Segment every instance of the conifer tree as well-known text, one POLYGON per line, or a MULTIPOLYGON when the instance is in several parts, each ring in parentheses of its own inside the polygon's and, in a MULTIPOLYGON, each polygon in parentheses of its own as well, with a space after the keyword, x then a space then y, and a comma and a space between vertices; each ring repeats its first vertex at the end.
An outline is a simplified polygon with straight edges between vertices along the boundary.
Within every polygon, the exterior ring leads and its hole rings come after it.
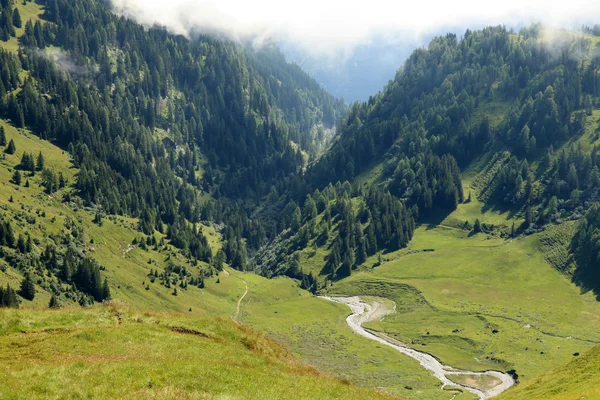
POLYGON ((5 145, 6 147, 7 142, 5 130, 3 126, 0 126, 0 146, 4 147, 5 145))
POLYGON ((40 151, 37 157, 36 168, 38 171, 42 171, 44 169, 45 163, 44 157, 41 151, 40 151))
POLYGON ((7 148, 5 150, 6 153, 9 154, 15 154, 16 150, 16 146, 13 139, 11 139, 8 144, 7 148))
POLYGON ((7 284, 5 289, 0 288, 0 307, 18 308, 19 303, 16 292, 7 284))
POLYGON ((53 309, 60 308, 60 305, 57 296, 54 294, 53 294, 50 299, 48 306, 48 307, 53 309))
POLYGON ((482 232, 482 228, 480 220, 477 218, 475 221, 473 228, 473 232, 475 233, 479 233, 482 232))
POLYGON ((21 173, 17 170, 16 170, 13 175, 12 178, 12 182, 17 185, 20 186, 22 180, 21 173))
POLYGON ((14 8, 13 11, 13 17, 12 22, 15 28, 20 28, 22 27, 22 22, 19 10, 18 8, 14 8))
POLYGON ((111 295, 109 285, 107 279, 105 278, 103 283, 102 290, 102 300, 109 300, 111 299, 111 295))

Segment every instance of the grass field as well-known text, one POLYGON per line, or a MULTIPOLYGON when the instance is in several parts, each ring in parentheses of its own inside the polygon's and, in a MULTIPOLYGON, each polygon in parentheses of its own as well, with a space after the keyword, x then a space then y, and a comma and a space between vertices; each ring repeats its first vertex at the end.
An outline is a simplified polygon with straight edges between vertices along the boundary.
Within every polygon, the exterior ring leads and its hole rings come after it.
POLYGON ((259 398, 264 399, 365 399, 392 398, 371 389, 361 389, 327 376, 293 359, 283 347, 247 328, 223 319, 193 317, 167 313, 139 313, 119 303, 83 309, 78 308, 48 311, 0 310, 0 378, 4 382, 0 387, 0 399, 60 398, 98 398, 190 399, 194 398, 225 399, 259 398))
POLYGON ((435 355, 448 365, 471 370, 499 369, 504 371, 515 369, 523 382, 570 361, 573 353, 585 351, 600 341, 600 306, 590 292, 584 294, 563 275, 547 263, 539 251, 540 242, 536 236, 515 240, 505 240, 483 234, 469 236, 468 232, 444 227, 428 228, 423 226, 418 229, 409 247, 414 250, 435 249, 431 252, 415 252, 386 263, 374 270, 355 273, 349 278, 336 283, 328 292, 336 294, 384 296, 396 301, 398 313, 388 317, 383 322, 371 322, 368 327, 384 331, 393 337, 435 355))
MULTIPOLYGON (((600 341, 599 307, 591 294, 583 294, 549 263, 559 264, 564 261, 566 248, 572 229, 553 227, 546 232, 523 239, 507 240, 485 234, 471 235, 460 227, 462 221, 479 219, 484 222, 507 228, 516 220, 506 213, 487 209, 473 195, 473 201, 459 206, 458 210, 434 224, 419 227, 408 249, 383 255, 384 264, 372 269, 377 257, 370 258, 365 266, 329 289, 330 293, 383 296, 396 302, 398 313, 368 325, 436 356, 448 365, 471 370, 497 369, 504 370, 515 369, 526 385, 537 376, 570 361, 576 352, 582 353, 600 341)), ((440 384, 413 360, 352 333, 345 323, 349 308, 316 298, 298 288, 296 282, 285 278, 269 280, 253 275, 230 271, 207 279, 205 289, 190 287, 174 296, 172 290, 158 284, 150 284, 147 275, 150 269, 164 269, 169 259, 196 271, 179 252, 169 246, 167 250, 145 250, 130 244, 139 234, 135 218, 106 217, 101 226, 92 222, 96 212, 77 203, 65 204, 61 200, 66 189, 52 196, 42 194, 40 173, 28 178, 31 187, 15 186, 9 180, 25 149, 35 154, 43 151, 47 167, 63 173, 72 184, 77 173, 64 151, 24 130, 17 130, 0 121, 16 144, 17 153, 0 160, 0 201, 4 214, 14 220, 17 233, 29 232, 43 243, 45 235, 62 231, 68 217, 83 227, 90 252, 105 268, 113 296, 125 302, 134 310, 155 310, 184 313, 190 318, 230 317, 235 313, 237 302, 248 284, 249 292, 242 302, 239 320, 265 333, 288 348, 303 360, 333 375, 365 387, 379 387, 407 398, 450 399, 456 392, 440 390, 440 384)), ((302 268, 318 272, 326 255, 322 249, 311 255, 310 247, 302 253, 302 268)), ((46 308, 50 297, 43 289, 45 281, 39 284, 36 300, 22 303, 26 309, 46 308)), ((16 288, 23 276, 9 267, 5 273, 0 272, 0 284, 10 283, 16 288)), ((220 235, 212 226, 202 226, 214 250, 219 247, 220 235)), ((57 370, 56 379, 65 379, 63 370, 57 370)), ((143 326, 153 336, 155 327, 143 326)), ((116 371, 130 366, 112 366, 116 371)), ((459 398, 467 399, 470 394, 461 394, 459 398)))
POLYGON ((600 347, 596 347, 586 353, 575 358, 569 363, 548 373, 542 375, 525 384, 520 385, 500 396, 497 400, 562 400, 585 399, 596 399, 600 398, 600 347))
POLYGON ((441 383, 424 371, 416 361, 405 356, 396 351, 354 334, 346 324, 345 317, 351 313, 346 306, 317 298, 298 288, 297 283, 287 278, 268 280, 249 274, 241 276, 248 284, 250 290, 242 303, 240 321, 263 332, 284 345, 297 355, 318 368, 350 381, 360 386, 379 387, 407 398, 450 399, 454 394, 440 390, 441 383))

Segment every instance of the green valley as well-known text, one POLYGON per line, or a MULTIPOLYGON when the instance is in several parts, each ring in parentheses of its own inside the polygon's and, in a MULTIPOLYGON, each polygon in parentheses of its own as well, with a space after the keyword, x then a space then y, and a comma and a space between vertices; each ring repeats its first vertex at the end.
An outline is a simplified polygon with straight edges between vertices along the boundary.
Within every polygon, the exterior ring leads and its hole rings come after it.
POLYGON ((0 398, 307 399, 567 399, 599 397, 600 329, 600 25, 569 32, 533 24, 516 31, 503 25, 439 36, 413 52, 389 83, 365 102, 350 105, 332 96, 298 65, 290 62, 272 41, 193 29, 186 35, 132 14, 126 3, 97 0, 0 0, 0 380, 0 398))

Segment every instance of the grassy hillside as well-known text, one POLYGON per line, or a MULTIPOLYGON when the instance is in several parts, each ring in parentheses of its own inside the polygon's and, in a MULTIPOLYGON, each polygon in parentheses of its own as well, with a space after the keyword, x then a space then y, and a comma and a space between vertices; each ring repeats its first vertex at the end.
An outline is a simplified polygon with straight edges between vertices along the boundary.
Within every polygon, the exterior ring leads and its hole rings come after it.
POLYGON ((240 321, 267 334, 316 367, 348 380, 361 386, 376 387, 399 394, 404 398, 419 399, 450 399, 451 395, 440 390, 441 384, 426 371, 421 368, 417 362, 391 349, 354 334, 347 325, 345 319, 350 310, 345 306, 312 296, 307 292, 298 288, 297 283, 287 278, 279 278, 268 281, 252 275, 245 275, 244 279, 248 282, 249 291, 241 306, 240 321))
MULTIPOLYGON (((34 154, 43 153, 47 168, 64 175, 69 183, 73 183, 78 170, 72 167, 68 154, 47 141, 41 140, 26 130, 17 130, 0 119, 0 125, 5 128, 7 140, 14 140, 18 151, 13 155, 4 154, 4 159, 0 160, 0 200, 3 215, 16 222, 14 226, 16 233, 31 234, 34 244, 34 251, 42 252, 49 235, 64 232, 66 220, 71 220, 85 232, 85 250, 95 258, 105 269, 103 273, 108 279, 113 296, 141 308, 186 311, 191 307, 200 310, 197 305, 202 304, 203 313, 226 315, 233 313, 235 301, 244 292, 243 283, 223 275, 216 285, 217 276, 206 279, 206 286, 203 290, 190 286, 185 290, 180 289, 177 296, 172 296, 173 288, 167 288, 156 282, 152 284, 148 275, 151 269, 163 271, 170 262, 185 266, 196 275, 207 266, 201 261, 197 267, 192 266, 179 250, 169 245, 156 250, 151 246, 144 248, 132 244, 135 238, 140 238, 137 219, 118 216, 104 218, 102 224, 94 223, 95 209, 83 207, 74 195, 71 202, 63 202, 63 195, 75 193, 70 185, 58 192, 48 196, 41 185, 42 178, 40 172, 32 177, 24 173, 23 182, 29 181, 30 186, 25 188, 25 182, 18 186, 10 182, 13 172, 19 163, 24 151, 34 154)), ((46 307, 50 296, 42 290, 53 281, 49 277, 38 282, 39 294, 32 303, 25 301, 24 307, 46 307)), ((0 284, 9 283, 17 288, 22 275, 10 268, 4 273, 0 272, 0 284)), ((203 226, 203 230, 215 250, 219 247, 219 234, 213 227, 203 226)), ((68 303, 68 299, 60 298, 63 302, 68 303)), ((156 232, 157 238, 164 236, 156 232)))
POLYGON ((526 384, 520 385, 498 398, 500 400, 556 400, 579 399, 593 399, 600 398, 600 347, 594 347, 594 348, 571 361, 566 365, 556 369, 537 378, 526 384))
MULTIPOLYGON (((414 57, 414 70, 455 71, 452 77, 403 76, 368 104, 355 107, 344 129, 349 147, 340 136, 338 157, 316 163, 320 190, 307 197, 309 183, 299 185, 298 194, 278 193, 303 163, 316 132, 301 144, 301 129, 320 126, 322 108, 336 103, 319 90, 322 99, 289 105, 285 93, 297 93, 296 70, 273 75, 269 56, 249 70, 240 54, 222 65, 218 55, 207 64, 204 54, 236 54, 237 48, 197 49, 199 57, 190 57, 185 38, 170 41, 182 55, 177 68, 154 72, 152 88, 145 81, 159 49, 167 48, 160 32, 144 42, 146 30, 113 18, 123 46, 106 52, 111 61, 98 71, 107 86, 95 92, 93 78, 83 86, 58 72, 64 91, 43 92, 51 79, 17 68, 22 75, 36 76, 36 82, 20 91, 28 96, 22 123, 31 127, 32 109, 44 109, 54 116, 93 116, 76 140, 68 138, 69 129, 58 131, 63 146, 78 145, 80 171, 66 152, 25 129, 16 129, 3 119, 0 123, 18 150, 0 157, 0 213, 14 225, 16 235, 31 236, 33 254, 41 254, 51 242, 98 260, 116 302, 77 309, 74 284, 38 262, 21 269, 0 259, 0 284, 18 287, 25 270, 35 270, 36 297, 32 302, 22 299, 21 310, 0 311, 2 398, 82 397, 187 398, 385 398, 374 387, 411 399, 468 399, 440 389, 441 384, 412 359, 352 333, 346 323, 348 308, 311 295, 290 278, 270 279, 217 267, 210 257, 191 257, 190 245, 177 249, 165 240, 176 216, 188 214, 182 223, 194 238, 202 235, 189 227, 201 229, 214 255, 224 242, 239 268, 246 266, 246 243, 256 249, 282 231, 287 235, 279 249, 264 252, 266 271, 301 278, 303 287, 330 294, 386 297, 396 303, 396 313, 366 326, 438 357, 445 364, 464 369, 516 371, 522 384, 513 393, 555 394, 564 370, 551 371, 600 343, 600 306, 591 293, 582 293, 570 280, 569 244, 576 222, 564 222, 597 196, 583 191, 592 160, 585 157, 598 142, 597 104, 568 85, 584 74, 594 77, 595 69, 567 70, 566 83, 548 91, 545 74, 564 72, 559 61, 527 66, 528 58, 512 55, 536 50, 535 38, 517 39, 500 27, 473 34, 481 48, 477 56, 493 65, 473 61, 471 73, 460 62, 472 45, 449 35, 414 57), (229 214, 229 227, 197 222, 208 197, 255 195, 249 204, 269 194, 264 213, 271 212, 268 236, 255 215, 230 198, 215 204, 214 214, 229 214), (21 185, 10 182, 25 152, 44 155, 46 168, 66 178, 67 186, 49 194, 44 191, 42 173, 24 173, 21 185), (562 112, 530 116, 529 105, 511 99, 534 97, 540 111, 546 102, 562 112), (368 186, 374 183, 395 193, 359 191, 349 183, 326 187, 337 177, 368 186), (65 92, 82 97, 54 113, 48 106, 65 92), (255 154, 265 137, 298 141, 255 154), (146 216, 146 236, 137 217, 104 214, 97 203, 117 209, 124 214, 146 216), (272 115, 291 119, 281 130, 261 124, 272 115), (556 187, 561 206, 546 215, 548 194, 556 187), (264 88, 282 86, 283 73, 288 82, 271 105, 264 88), (62 310, 47 310, 51 291, 58 292, 62 310), (151 271, 164 271, 177 266, 164 285, 151 271), (114 186, 115 179, 131 182, 141 177, 142 186, 114 186), (125 49, 138 61, 144 60, 139 69, 127 64, 125 49), (539 227, 525 216, 532 200, 539 227), (556 136, 555 155, 545 149, 549 135, 556 136), (83 174, 86 193, 77 193, 74 183, 83 174), (499 200, 508 181, 515 196, 499 200), (238 121, 249 121, 237 127, 228 112, 239 110, 238 121), (511 231, 527 223, 530 236, 511 231), (306 362, 338 378, 328 377, 301 363, 306 362), (232 66, 237 80, 219 73, 232 66), (478 219, 487 233, 470 230, 478 219), (270 337, 263 336, 229 319, 244 323, 270 337), (577 103, 560 101, 577 92, 577 103), (153 231, 163 217, 169 227, 153 231), (196 78, 197 88, 187 82, 188 72, 196 78), (201 275, 204 285, 186 284, 201 275), (89 85, 94 95, 74 90, 89 85), (224 85, 203 84, 206 76, 224 85), (257 82, 264 75, 278 84, 257 82), (306 112, 297 122, 291 111, 306 112), (256 95, 235 97, 251 88, 256 95), (453 111, 452 122, 439 117, 453 111), (425 69, 417 63, 421 55, 428 65, 425 69), (413 112, 412 122, 398 117, 413 112), (239 132, 249 133, 247 147, 239 132), (150 177, 155 169, 169 174, 150 177), (289 161, 287 173, 278 161, 289 161), (172 71, 185 71, 185 80, 172 71), (548 153, 547 167, 539 167, 548 153), (507 60, 515 63, 506 73, 507 60), (236 91, 227 89, 239 80, 236 91)), ((96 36, 97 13, 109 13, 97 2, 81 3, 97 8, 77 7, 86 33, 96 36)), ((25 22, 37 19, 41 11, 37 4, 18 4, 25 22)), ((100 55, 77 45, 71 54, 100 62, 100 55)), ((594 359, 593 352, 568 364, 575 369, 594 359)), ((15 53, 16 37, 2 45, 15 53)), ((62 12, 71 4, 61 0, 62 12)))
MULTIPOLYGON (((214 316, 228 319, 236 313, 237 303, 249 284, 249 293, 241 304, 240 320, 266 333, 279 342, 290 346, 296 355, 338 377, 369 388, 380 387, 418 397, 422 390, 440 398, 448 397, 438 390, 439 384, 410 360, 353 335, 343 320, 345 310, 341 306, 327 303, 298 288, 297 283, 288 279, 269 280, 252 274, 243 274, 229 269, 205 280, 205 288, 189 287, 173 296, 173 288, 150 282, 149 269, 162 270, 172 261, 185 266, 195 275, 207 267, 203 262, 193 267, 178 249, 168 245, 160 250, 131 244, 140 235, 137 219, 119 216, 103 218, 102 224, 94 223, 95 210, 82 206, 75 195, 70 203, 61 201, 66 194, 74 195, 72 185, 78 170, 72 166, 69 155, 47 141, 41 140, 27 130, 17 130, 5 121, 0 121, 9 139, 15 141, 17 152, 0 160, 0 202, 4 216, 18 222, 15 226, 16 233, 30 234, 41 242, 33 250, 40 253, 48 236, 65 230, 65 221, 69 218, 83 228, 87 251, 106 268, 102 272, 108 279, 113 297, 124 305, 83 309, 63 297, 59 298, 66 310, 47 311, 50 294, 45 290, 52 279, 43 279, 36 284, 36 298, 32 301, 22 300, 21 311, 2 311, 2 335, 9 335, 8 345, 25 346, 31 349, 19 363, 7 363, 3 373, 19 384, 5 388, 0 397, 15 398, 52 396, 68 387, 71 396, 102 397, 104 393, 111 397, 123 396, 165 398, 174 396, 219 395, 241 396, 246 385, 258 393, 269 393, 268 398, 326 398, 334 393, 347 393, 348 398, 375 394, 342 384, 299 364, 286 373, 285 366, 298 363, 286 353, 275 363, 269 358, 267 367, 255 369, 264 360, 251 351, 244 355, 243 362, 236 364, 227 359, 213 369, 214 360, 207 355, 233 354, 241 346, 237 337, 238 328, 223 320, 214 320, 214 316), (47 168, 64 174, 70 185, 51 196, 44 194, 40 174, 23 178, 29 181, 29 187, 15 185, 9 181, 24 151, 36 154, 43 151, 47 168), (158 320, 189 326, 205 332, 215 329, 227 336, 226 342, 210 341, 211 347, 201 352, 196 348, 194 335, 183 335, 153 324, 158 320), (91 377, 98 360, 103 360, 105 372, 133 378, 114 383, 91 377), (35 371, 25 371, 29 358, 53 348, 35 371), (330 322, 339 336, 320 348, 330 322), (299 325, 314 324, 313 335, 293 334, 299 325), (274 387, 282 387, 291 374, 300 378, 276 395, 274 387), (24 388, 41 374, 48 377, 47 383, 24 388), (147 374, 136 377, 133 370, 146 369, 145 364, 156 364, 147 374), (119 350, 127 355, 116 357, 114 342, 130 343, 119 350), (276 304, 282 306, 278 320, 269 319, 276 304), (348 342, 361 353, 346 357, 348 342), (72 385, 72 375, 91 384, 72 385), (204 380, 189 379, 189 374, 210 376, 204 380), (173 382, 172 374, 188 371, 173 382), (115 317, 121 314, 121 326, 115 326, 115 317), (305 392, 295 384, 315 388, 305 392), (141 338, 152 338, 152 343, 144 345, 141 338), (177 343, 177 352, 170 351, 173 342, 177 343), (164 312, 178 312, 186 315, 168 314, 164 312), (176 370, 169 366, 174 363, 179 365, 176 370), (85 351, 86 343, 94 345, 85 351), (64 365, 64 358, 73 361, 64 365)), ((6 264, 5 272, 0 272, 0 284, 17 288, 24 275, 6 264)), ((220 234, 211 226, 202 226, 215 254, 220 245, 220 234)), ((266 347, 283 351, 269 340, 266 347)), ((17 354, 12 350, 5 353, 11 359, 17 354)), ((240 328, 249 335, 257 335, 240 328)))
MULTIPOLYGON (((521 380, 526 382, 538 375, 568 362, 576 352, 583 352, 599 342, 600 307, 592 293, 583 293, 562 274, 545 260, 544 255, 551 256, 542 241, 550 235, 535 235, 524 238, 506 240, 481 233, 474 236, 467 231, 441 225, 431 227, 423 226, 418 229, 407 251, 386 255, 390 261, 375 269, 354 273, 351 277, 334 284, 327 292, 331 294, 358 295, 373 295, 390 298, 396 302, 398 312, 382 321, 368 325, 436 356, 448 365, 471 370, 499 369, 505 371, 515 369, 521 380)), ((462 206, 447 219, 464 214, 468 205, 462 206)))
POLYGON ((295 360, 278 344, 247 328, 224 319, 197 318, 171 313, 140 313, 118 302, 84 310, 71 308, 55 311, 0 310, 0 377, 4 383, 0 389, 0 397, 4 399, 60 398, 151 398, 156 399, 179 398, 183 399, 200 398, 330 399, 338 398, 353 399, 383 399, 392 397, 367 389, 360 389, 324 375, 314 369, 295 360))

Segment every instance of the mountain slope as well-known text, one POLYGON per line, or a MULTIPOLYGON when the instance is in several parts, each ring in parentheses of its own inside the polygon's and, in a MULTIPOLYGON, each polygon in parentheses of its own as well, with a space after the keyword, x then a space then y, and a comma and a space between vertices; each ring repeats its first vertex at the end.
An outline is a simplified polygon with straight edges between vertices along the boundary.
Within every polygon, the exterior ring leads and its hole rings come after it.
POLYGON ((600 397, 600 376, 597 374, 600 369, 600 347, 596 347, 579 356, 566 365, 541 376, 526 384, 518 386, 498 398, 504 400, 516 400, 520 399, 535 400, 547 399, 548 400, 571 399, 591 399, 600 397))
POLYGON ((232 398, 307 399, 311 398, 330 399, 340 398, 355 399, 367 398, 388 399, 393 397, 367 389, 360 389, 322 374, 310 367, 296 361, 279 345, 250 329, 225 320, 193 318, 178 314, 160 313, 139 313, 118 303, 86 309, 67 309, 55 311, 0 311, 0 336, 2 340, 2 360, 0 374, 6 382, 0 389, 0 397, 17 399, 59 397, 114 398, 232 398))
POLYGON ((414 52, 392 82, 380 93, 368 102, 353 107, 332 150, 309 170, 309 180, 318 187, 332 180, 353 180, 377 166, 381 172, 369 178, 388 187, 392 193, 419 207, 422 216, 441 204, 435 198, 446 191, 459 191, 458 185, 438 188, 434 187, 425 160, 428 153, 451 156, 463 170, 473 161, 491 152, 510 151, 511 159, 489 179, 488 185, 493 185, 488 203, 532 214, 526 223, 542 225, 551 220, 572 215, 584 202, 597 200, 597 158, 593 149, 596 139, 586 148, 579 145, 578 139, 597 127, 594 111, 600 91, 596 38, 589 35, 563 33, 548 41, 549 33, 534 26, 518 35, 501 27, 492 27, 479 31, 467 31, 461 41, 454 35, 435 38, 428 47, 414 52), (553 196, 564 212, 559 217, 553 207, 546 209, 553 196))

